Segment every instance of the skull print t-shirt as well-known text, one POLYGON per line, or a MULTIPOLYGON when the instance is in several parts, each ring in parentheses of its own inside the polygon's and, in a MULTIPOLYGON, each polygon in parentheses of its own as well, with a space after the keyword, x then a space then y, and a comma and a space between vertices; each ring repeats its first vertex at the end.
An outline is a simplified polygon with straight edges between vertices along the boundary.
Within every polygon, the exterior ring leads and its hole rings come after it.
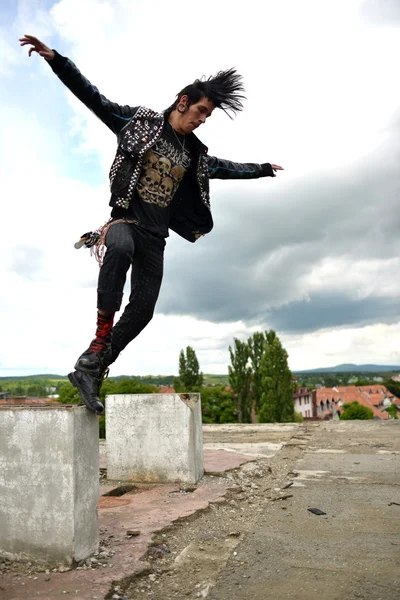
POLYGON ((168 237, 168 229, 174 196, 187 170, 191 167, 192 157, 188 136, 184 136, 175 131, 167 120, 162 137, 146 154, 144 158, 142 169, 131 205, 128 211, 117 207, 113 208, 111 216, 117 218, 125 218, 136 219, 140 226, 162 237, 168 237))

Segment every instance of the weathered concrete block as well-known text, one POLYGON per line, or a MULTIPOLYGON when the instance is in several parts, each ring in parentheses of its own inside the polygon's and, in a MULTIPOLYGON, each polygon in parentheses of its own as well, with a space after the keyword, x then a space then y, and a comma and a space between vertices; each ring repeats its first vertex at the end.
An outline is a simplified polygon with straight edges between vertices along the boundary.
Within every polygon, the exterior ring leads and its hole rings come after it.
POLYGON ((84 407, 57 404, 44 406, 0 406, 0 556, 17 560, 26 560, 53 565, 60 564, 67 565, 87 557, 98 550, 97 506, 99 495, 99 462, 98 419, 84 407))
POLYGON ((109 479, 152 483, 180 481, 194 483, 200 479, 204 472, 201 405, 200 394, 139 394, 137 395, 109 395, 106 400, 107 444, 107 475, 109 479))

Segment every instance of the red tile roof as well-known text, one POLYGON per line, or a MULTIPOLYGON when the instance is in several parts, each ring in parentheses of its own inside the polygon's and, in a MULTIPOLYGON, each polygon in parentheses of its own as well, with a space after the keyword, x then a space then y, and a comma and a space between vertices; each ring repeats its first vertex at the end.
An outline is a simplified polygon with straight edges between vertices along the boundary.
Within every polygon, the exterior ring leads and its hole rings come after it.
POLYGON ((374 416, 385 420, 389 418, 388 413, 383 408, 383 402, 386 397, 391 402, 399 401, 387 390, 385 386, 380 385, 364 386, 358 387, 353 385, 351 386, 339 386, 332 388, 320 388, 316 390, 316 401, 319 406, 321 402, 325 403, 328 401, 334 403, 336 410, 342 411, 341 405, 356 401, 362 405, 372 409, 374 416))
POLYGON ((0 404, 3 405, 42 405, 58 403, 56 399, 48 398, 28 398, 24 397, 22 398, 14 398, 0 399, 0 404))

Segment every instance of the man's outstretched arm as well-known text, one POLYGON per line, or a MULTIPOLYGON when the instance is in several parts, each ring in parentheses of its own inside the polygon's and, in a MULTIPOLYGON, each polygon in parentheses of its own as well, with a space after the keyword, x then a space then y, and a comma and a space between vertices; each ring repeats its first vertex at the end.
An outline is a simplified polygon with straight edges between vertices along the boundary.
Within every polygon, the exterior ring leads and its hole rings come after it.
POLYGON ((264 177, 268 176, 275 177, 278 170, 283 170, 283 167, 274 164, 266 163, 239 163, 211 156, 209 156, 208 161, 209 178, 228 179, 248 179, 264 177))
POLYGON ((62 56, 56 51, 51 49, 35 37, 30 35, 25 35, 19 40, 21 46, 29 45, 29 57, 34 51, 47 60, 51 68, 59 78, 74 95, 80 100, 116 134, 121 130, 136 112, 137 107, 123 106, 110 101, 100 94, 99 90, 88 81, 80 72, 74 63, 67 58, 62 56))

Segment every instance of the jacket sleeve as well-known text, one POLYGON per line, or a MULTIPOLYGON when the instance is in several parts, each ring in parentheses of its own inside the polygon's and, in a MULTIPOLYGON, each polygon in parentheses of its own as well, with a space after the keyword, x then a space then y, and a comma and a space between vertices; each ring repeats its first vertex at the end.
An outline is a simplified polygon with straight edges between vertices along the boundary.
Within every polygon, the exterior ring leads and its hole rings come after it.
POLYGON ((48 62, 53 71, 72 93, 80 100, 104 123, 116 134, 129 122, 136 111, 138 107, 124 106, 118 104, 110 101, 100 94, 99 90, 88 81, 80 72, 74 63, 66 57, 62 56, 54 50, 55 54, 54 59, 48 62))
POLYGON ((274 178, 275 174, 270 163, 264 163, 260 164, 256 163, 238 163, 223 159, 211 156, 208 156, 208 169, 210 178, 227 179, 249 179, 269 176, 274 178))

